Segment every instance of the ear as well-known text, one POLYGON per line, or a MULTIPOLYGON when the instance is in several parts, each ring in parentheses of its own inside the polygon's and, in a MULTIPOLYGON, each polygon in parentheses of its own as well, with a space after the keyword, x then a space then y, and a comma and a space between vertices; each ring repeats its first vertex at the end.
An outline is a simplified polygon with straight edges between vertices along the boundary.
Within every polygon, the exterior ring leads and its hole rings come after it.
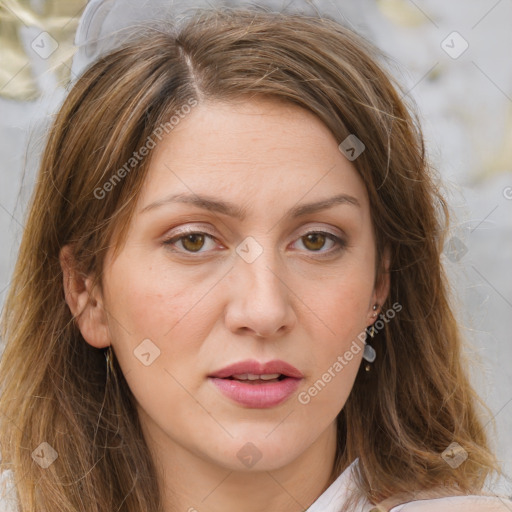
POLYGON ((83 274, 78 271, 73 252, 72 246, 66 245, 60 250, 59 259, 63 275, 63 283, 66 302, 72 314, 75 319, 83 337, 87 343, 96 348, 103 348, 110 345, 110 333, 109 331, 106 311, 103 306, 103 299, 101 294, 98 289, 92 290, 92 277, 83 274))
POLYGON ((380 313, 380 309, 389 295, 390 285, 390 275, 389 271, 390 267, 390 249, 387 245, 384 250, 380 269, 376 278, 369 315, 373 323, 377 318, 378 313, 380 313), (373 304, 378 306, 377 311, 373 310, 373 304), (375 312, 377 315, 374 316, 375 312))

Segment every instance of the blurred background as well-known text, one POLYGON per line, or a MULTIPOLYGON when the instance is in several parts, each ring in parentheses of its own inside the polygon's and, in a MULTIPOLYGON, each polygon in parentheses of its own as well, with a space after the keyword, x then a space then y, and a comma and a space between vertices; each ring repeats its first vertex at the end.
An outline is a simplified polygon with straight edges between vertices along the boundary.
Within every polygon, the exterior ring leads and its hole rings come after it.
MULTIPOLYGON (((253 2, 273 9, 323 14, 334 18, 363 35, 384 51, 389 58, 386 66, 404 87, 403 96, 420 114, 430 159, 441 174, 444 190, 453 211, 452 227, 443 256, 452 284, 455 302, 468 342, 466 353, 471 362, 474 386, 490 406, 498 429, 488 431, 507 476, 499 482, 498 490, 512 494, 512 285, 512 30, 512 0, 452 0, 361 0, 271 1, 253 2)), ((160 19, 164 16, 180 19, 193 7, 209 5, 242 5, 250 2, 144 0, 90 0, 88 9, 86 0, 0 0, 0 265, 0 308, 4 301, 22 232, 26 210, 49 125, 69 86, 89 61, 114 42, 116 30, 143 20, 160 19)))

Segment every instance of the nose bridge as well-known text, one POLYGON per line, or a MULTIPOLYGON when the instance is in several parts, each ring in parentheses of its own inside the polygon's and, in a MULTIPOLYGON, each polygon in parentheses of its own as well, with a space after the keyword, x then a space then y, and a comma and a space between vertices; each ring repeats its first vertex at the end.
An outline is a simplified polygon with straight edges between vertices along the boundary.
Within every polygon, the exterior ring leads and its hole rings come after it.
POLYGON ((289 298, 289 291, 286 285, 282 268, 279 264, 280 258, 271 242, 271 237, 258 237, 260 238, 247 237, 236 249, 238 256, 233 270, 236 284, 232 294, 228 314, 228 320, 232 323, 231 328, 248 328, 258 333, 271 334, 282 328, 283 324, 289 326, 293 318, 293 313, 289 298))
POLYGON ((284 294, 282 278, 279 274, 282 270, 279 264, 279 257, 275 249, 272 244, 270 236, 264 237, 260 236, 257 241, 255 237, 247 237, 237 248, 237 252, 239 259, 235 265, 235 271, 242 273, 247 284, 246 290, 254 295, 261 295, 268 301, 278 296, 283 298, 284 294))

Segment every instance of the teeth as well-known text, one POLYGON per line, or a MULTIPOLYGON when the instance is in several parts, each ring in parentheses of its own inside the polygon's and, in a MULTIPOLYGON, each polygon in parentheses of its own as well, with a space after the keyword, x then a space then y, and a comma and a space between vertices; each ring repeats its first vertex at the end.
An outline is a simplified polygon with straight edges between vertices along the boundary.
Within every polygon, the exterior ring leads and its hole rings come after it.
POLYGON ((258 380, 269 380, 276 379, 282 374, 276 373, 274 374, 259 375, 251 374, 241 374, 233 375, 232 377, 237 380, 251 380, 249 381, 258 380))
POLYGON ((260 379, 265 380, 270 380, 279 378, 280 374, 278 373, 274 373, 276 374, 271 374, 263 375, 259 376, 260 379))

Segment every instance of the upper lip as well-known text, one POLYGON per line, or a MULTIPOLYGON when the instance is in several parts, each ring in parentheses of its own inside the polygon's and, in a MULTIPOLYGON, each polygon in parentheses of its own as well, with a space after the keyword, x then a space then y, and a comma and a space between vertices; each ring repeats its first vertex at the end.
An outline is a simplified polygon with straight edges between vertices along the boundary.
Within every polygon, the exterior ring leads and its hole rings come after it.
POLYGON ((278 360, 274 360, 263 363, 255 360, 247 360, 238 362, 232 364, 212 373, 209 377, 224 378, 235 375, 244 374, 262 375, 279 373, 288 377, 299 378, 303 378, 303 374, 296 368, 292 365, 284 361, 278 360))

